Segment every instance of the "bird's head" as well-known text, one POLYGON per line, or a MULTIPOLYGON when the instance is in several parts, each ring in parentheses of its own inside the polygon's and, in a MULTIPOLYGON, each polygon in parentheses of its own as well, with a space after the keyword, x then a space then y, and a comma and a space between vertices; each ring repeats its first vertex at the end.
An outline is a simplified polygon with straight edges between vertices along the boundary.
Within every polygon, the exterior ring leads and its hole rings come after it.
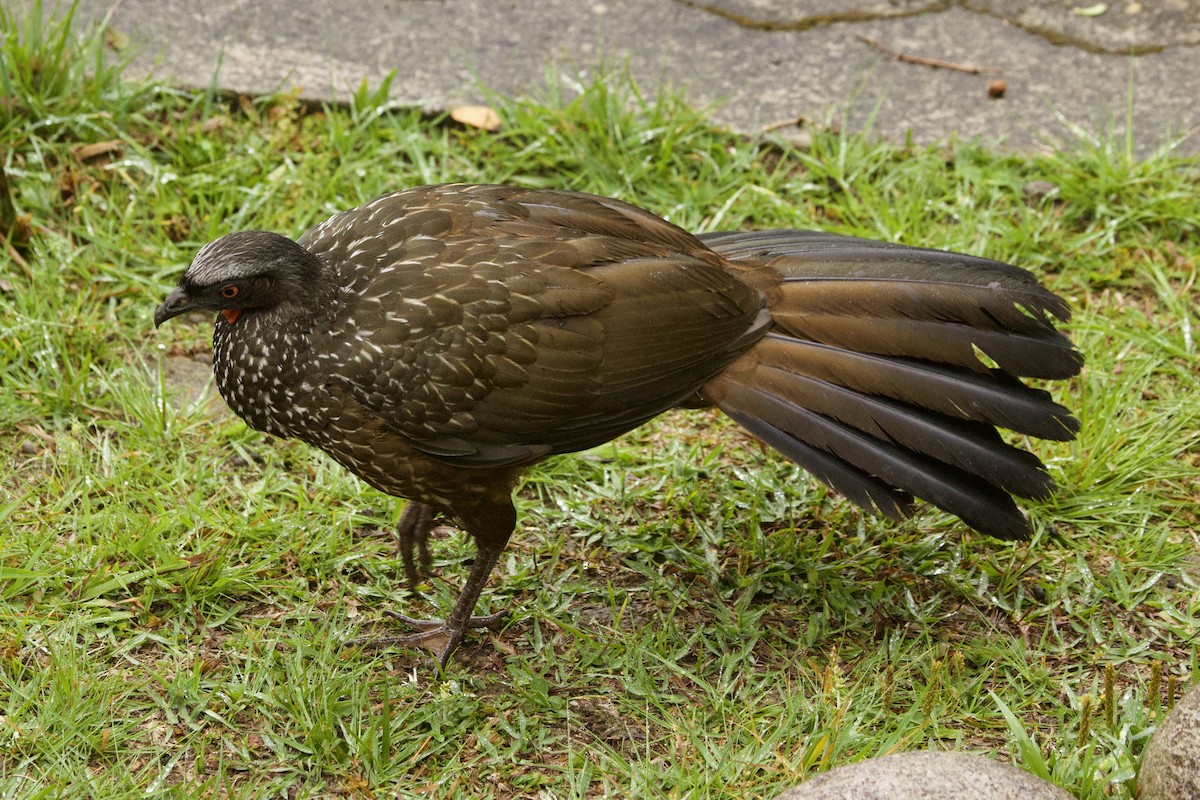
POLYGON ((155 327, 171 318, 193 310, 215 310, 231 325, 235 324, 243 313, 273 309, 284 302, 303 303, 320 273, 321 265, 318 259, 294 241, 278 234, 262 231, 249 231, 229 234, 207 244, 197 254, 175 288, 154 313, 155 327))

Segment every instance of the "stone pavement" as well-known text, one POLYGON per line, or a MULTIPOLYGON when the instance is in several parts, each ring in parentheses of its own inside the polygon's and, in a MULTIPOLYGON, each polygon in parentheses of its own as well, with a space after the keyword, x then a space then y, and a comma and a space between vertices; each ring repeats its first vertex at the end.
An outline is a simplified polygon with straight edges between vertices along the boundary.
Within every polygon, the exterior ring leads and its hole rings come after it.
MULTIPOLYGON (((664 84, 682 90, 695 106, 712 107, 714 121, 749 134, 797 117, 858 128, 870 123, 874 134, 897 141, 910 133, 918 143, 942 141, 953 135, 1020 150, 1073 142, 1107 129, 1122 131, 1131 112, 1139 153, 1174 140, 1183 151, 1195 152, 1200 133, 1200 0, 857 0, 212 0, 78 0, 81 19, 104 19, 137 56, 132 66, 186 86, 210 86, 250 95, 299 86, 307 99, 343 101, 365 78, 373 87, 394 69, 393 100, 436 111, 481 98, 480 85, 511 96, 540 90, 550 74, 567 86, 603 65, 628 68, 648 94, 664 84), (998 70, 978 74, 893 59, 893 54, 998 70), (989 96, 989 81, 1004 81, 1003 97, 989 96)), ((785 125, 776 129, 786 135, 799 130, 785 125)))

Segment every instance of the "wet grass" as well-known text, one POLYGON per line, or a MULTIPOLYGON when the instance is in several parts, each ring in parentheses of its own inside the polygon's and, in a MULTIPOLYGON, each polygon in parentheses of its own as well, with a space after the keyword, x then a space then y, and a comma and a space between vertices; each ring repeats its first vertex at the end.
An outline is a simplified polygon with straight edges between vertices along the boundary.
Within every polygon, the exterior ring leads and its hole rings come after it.
MULTIPOLYGON (((1195 339, 1199 162, 1167 152, 1135 161, 1126 141, 1081 141, 1073 151, 1014 156, 963 143, 917 149, 819 129, 806 149, 721 132, 673 96, 647 97, 617 73, 577 83, 557 75, 534 97, 492 99, 505 125, 495 134, 385 106, 386 87, 364 87, 349 108, 310 108, 289 95, 238 99, 128 82, 102 58, 103 34, 19 19, 2 11, 0 150, 18 220, 0 262, 0 794, 6 797, 545 796, 769 797, 820 769, 895 750, 937 746, 993 754, 1044 775, 1081 798, 1130 797, 1140 750, 1166 707, 1198 670, 1200 400, 1195 339), (983 254, 1030 267, 1078 309, 1070 329, 1089 361, 1081 378, 1053 389, 1085 422, 1077 443, 1034 443, 1063 488, 1030 510, 1039 534, 1028 545, 994 542, 931 510, 900 526, 868 518, 711 413, 672 413, 602 449, 536 466, 518 493, 522 520, 482 606, 515 611, 504 633, 470 641, 445 677, 418 652, 348 652, 341 640, 385 627, 382 608, 408 603, 388 530, 400 508, 302 444, 266 440, 223 411, 204 380, 210 323, 194 318, 154 332, 151 313, 201 243, 237 227, 297 233, 330 213, 401 186, 451 180, 508 182, 600 192, 641 204, 692 230, 804 226, 983 254)), ((426 611, 450 606, 472 550, 461 533, 438 539, 426 611)))

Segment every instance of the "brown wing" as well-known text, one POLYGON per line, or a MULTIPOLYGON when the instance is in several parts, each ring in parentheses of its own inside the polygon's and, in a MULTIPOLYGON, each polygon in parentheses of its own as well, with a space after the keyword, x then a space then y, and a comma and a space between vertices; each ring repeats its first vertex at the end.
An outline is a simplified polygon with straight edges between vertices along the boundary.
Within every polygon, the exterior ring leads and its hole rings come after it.
POLYGON ((333 218, 302 236, 299 242, 332 264, 371 257, 376 267, 343 275, 344 301, 333 324, 321 370, 345 387, 369 410, 427 454, 467 465, 490 466, 516 463, 602 444, 686 399, 760 337, 769 323, 760 293, 724 270, 717 258, 689 234, 652 215, 617 201, 573 193, 481 186, 439 186, 400 192, 333 218), (336 234, 347 226, 364 233, 356 239, 336 234))

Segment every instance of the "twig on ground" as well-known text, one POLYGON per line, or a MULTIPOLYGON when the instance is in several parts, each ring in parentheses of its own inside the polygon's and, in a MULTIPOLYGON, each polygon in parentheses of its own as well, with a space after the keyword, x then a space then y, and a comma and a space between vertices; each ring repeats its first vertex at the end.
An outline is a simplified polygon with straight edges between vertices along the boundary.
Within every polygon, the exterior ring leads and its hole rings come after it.
POLYGON ((765 125, 761 128, 761 132, 768 132, 789 127, 802 127, 812 122, 809 118, 803 115, 776 121, 765 125))
POLYGON ((881 51, 898 61, 915 64, 973 74, 1001 74, 1003 69, 995 67, 985 67, 910 55, 892 49, 876 40, 859 35, 855 37, 860 41, 881 51))

